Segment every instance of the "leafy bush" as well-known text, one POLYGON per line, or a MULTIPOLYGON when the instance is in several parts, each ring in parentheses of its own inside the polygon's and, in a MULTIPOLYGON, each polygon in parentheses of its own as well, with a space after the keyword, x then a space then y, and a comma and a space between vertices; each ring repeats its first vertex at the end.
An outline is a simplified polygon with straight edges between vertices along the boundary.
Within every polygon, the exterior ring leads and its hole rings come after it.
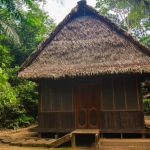
MULTIPOLYGON (((20 80, 21 81, 15 81, 20 84, 13 87, 12 87, 8 81, 7 75, 5 71, 0 68, 0 127, 11 128, 17 129, 19 126, 26 126, 31 124, 32 123, 36 123, 37 109, 37 94, 36 90, 37 86, 35 83, 29 81, 23 80, 21 80, 16 77, 15 76, 14 81, 16 80, 20 80), (33 99, 32 97, 33 95, 33 99)), ((16 69, 13 69, 13 71, 16 71, 16 69)))
POLYGON ((23 81, 21 84, 19 84, 17 88, 19 92, 18 97, 19 100, 22 105, 23 105, 26 112, 26 114, 29 118, 30 115, 30 123, 36 123, 36 119, 38 110, 38 101, 37 97, 38 93, 37 90, 38 92, 38 87, 36 83, 30 81, 24 80, 23 81))
POLYGON ((148 99, 144 98, 143 101, 144 112, 146 115, 150 115, 150 99, 148 99))
POLYGON ((144 112, 146 115, 150 115, 150 97, 148 96, 149 94, 147 93, 150 93, 150 78, 146 77, 148 78, 145 78, 144 83, 143 81, 141 85, 142 89, 143 101, 144 112))

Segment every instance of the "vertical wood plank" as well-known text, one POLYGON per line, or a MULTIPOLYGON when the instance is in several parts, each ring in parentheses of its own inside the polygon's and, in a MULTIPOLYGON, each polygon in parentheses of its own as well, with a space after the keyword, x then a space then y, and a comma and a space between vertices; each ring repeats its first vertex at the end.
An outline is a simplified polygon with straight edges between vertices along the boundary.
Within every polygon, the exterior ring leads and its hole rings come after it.
POLYGON ((112 111, 110 112, 102 112, 100 113, 101 117, 101 129, 144 129, 144 117, 143 112, 137 111, 112 111))
POLYGON ((53 112, 51 113, 40 113, 39 116, 40 116, 39 119, 39 128, 43 128, 56 129, 75 129, 75 116, 74 112, 53 112))

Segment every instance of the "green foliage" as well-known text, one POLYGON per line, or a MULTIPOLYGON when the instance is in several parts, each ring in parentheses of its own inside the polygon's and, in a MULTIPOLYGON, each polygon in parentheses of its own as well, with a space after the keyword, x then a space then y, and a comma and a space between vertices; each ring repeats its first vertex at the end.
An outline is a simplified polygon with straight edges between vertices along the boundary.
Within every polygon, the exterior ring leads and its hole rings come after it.
POLYGON ((9 11, 7 7, 5 7, 5 6, 0 0, 0 7, 1 5, 0 10, 0 33, 3 34, 4 34, 10 38, 11 42, 13 42, 17 44, 20 44, 20 40, 16 30, 16 23, 14 22, 14 19, 17 19, 15 18, 13 16, 12 17, 10 12, 9 14, 9 11))
MULTIPOLYGON (((8 81, 6 73, 3 73, 1 68, 1 72, 0 73, 2 77, 3 80, 4 78, 3 82, 0 82, 0 127, 14 128, 15 129, 19 127, 20 126, 24 126, 28 125, 32 123, 36 123, 35 120, 37 113, 37 93, 35 89, 37 86, 36 84, 29 81, 21 80, 17 78, 13 79, 13 80, 17 81, 18 85, 12 87, 8 81)), ((17 67, 12 71, 16 71, 17 67)))
POLYGON ((12 62, 13 58, 14 57, 10 56, 10 51, 9 38, 3 34, 1 34, 0 37, 0 67, 4 69, 5 68, 9 66, 10 66, 11 62, 12 62))
POLYGON ((1 92, 3 87, 6 83, 7 77, 6 76, 3 72, 3 71, 0 67, 0 90, 1 92))
POLYGON ((142 88, 143 100, 144 112, 146 115, 150 115, 150 80, 149 78, 146 78, 144 82, 142 84, 142 88), (149 96, 147 95, 148 93, 149 95, 149 96))
POLYGON ((149 47, 150 47, 150 35, 142 37, 140 39, 141 42, 149 47))
POLYGON ((150 99, 148 99, 144 98, 143 101, 144 112, 146 115, 150 115, 150 99))
POLYGON ((52 31, 55 25, 52 19, 42 10, 38 8, 38 2, 43 0, 0 0, 0 127, 12 128, 16 129, 20 126, 26 126, 31 124, 36 123, 37 112, 38 99, 37 101, 38 86, 36 83, 29 81, 17 78, 17 71, 19 67, 23 62, 31 53, 45 37, 48 34, 52 31), (27 6, 28 11, 24 11, 21 7, 27 6), (18 42, 18 38, 19 40, 19 45, 18 42))
MULTIPOLYGON (((24 19, 25 14, 26 12, 22 10, 27 9, 29 13, 30 12, 36 13, 36 17, 29 21, 31 23, 35 24, 36 21, 35 18, 38 19, 39 17, 39 20, 42 19, 45 21, 45 18, 43 17, 46 13, 43 11, 39 9, 38 3, 41 2, 45 3, 45 0, 0 0, 0 33, 2 33, 9 37, 11 41, 12 42, 16 44, 21 44, 20 42, 21 38, 18 32, 19 25, 21 24, 24 19), (42 16, 38 16, 39 12, 41 12, 42 16)), ((41 23, 38 24, 41 25, 41 23)), ((29 18, 31 19, 31 17, 29 18)))
POLYGON ((114 20, 115 22, 114 18, 115 14, 117 16, 119 21, 116 22, 117 23, 125 29, 139 40, 145 44, 145 45, 150 46, 150 42, 149 38, 150 34, 150 1, 148 0, 97 0, 96 7, 99 11, 108 16, 109 18, 114 20), (109 15, 112 14, 114 15, 109 15))
MULTIPOLYGON (((23 80, 23 83, 22 81, 20 85, 19 83, 18 89, 17 89, 19 92, 18 98, 23 105, 25 110, 26 110, 26 114, 29 116, 32 116, 35 120, 37 116, 38 106, 38 102, 37 97, 38 93, 37 90, 38 92, 38 87, 36 83, 29 81, 23 80)), ((34 121, 32 120, 33 122, 31 123, 34 123, 34 121)))

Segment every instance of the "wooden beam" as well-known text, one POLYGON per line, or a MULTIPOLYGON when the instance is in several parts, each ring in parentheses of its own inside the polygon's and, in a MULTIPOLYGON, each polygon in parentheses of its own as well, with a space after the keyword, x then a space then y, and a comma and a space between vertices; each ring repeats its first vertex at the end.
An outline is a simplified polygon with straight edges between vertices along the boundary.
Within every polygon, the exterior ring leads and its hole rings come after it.
POLYGON ((76 135, 72 134, 71 143, 72 148, 75 148, 76 146, 75 136, 76 135))
POLYGON ((95 134, 95 148, 98 149, 99 149, 99 134, 95 134))
POLYGON ((66 135, 58 139, 49 145, 52 147, 56 147, 70 140, 71 139, 71 135, 69 134, 66 135))
POLYGON ((115 129, 117 130, 113 129, 101 129, 101 131, 100 129, 101 133, 132 133, 139 134, 146 133, 146 130, 145 129, 137 130, 132 129, 134 130, 128 129, 115 129))
POLYGON ((42 138, 42 134, 40 133, 38 133, 38 138, 42 138))
POLYGON ((58 133, 56 132, 61 133, 68 133, 73 131, 75 129, 59 129, 55 128, 57 129, 53 128, 55 129, 51 128, 52 129, 48 128, 43 128, 33 127, 35 128, 31 128, 27 131, 31 132, 35 132, 44 133, 58 133))

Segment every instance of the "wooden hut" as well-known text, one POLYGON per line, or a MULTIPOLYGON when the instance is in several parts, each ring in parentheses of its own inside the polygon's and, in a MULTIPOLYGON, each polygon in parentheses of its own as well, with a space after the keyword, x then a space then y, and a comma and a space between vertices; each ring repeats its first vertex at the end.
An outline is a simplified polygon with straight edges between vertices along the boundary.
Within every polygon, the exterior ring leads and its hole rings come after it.
POLYGON ((141 133, 144 129, 144 117, 141 92, 141 78, 146 74, 150 74, 150 49, 138 41, 128 33, 105 16, 101 14, 92 7, 86 4, 86 1, 79 1, 76 7, 71 10, 71 11, 47 38, 41 42, 37 48, 27 59, 22 65, 18 71, 18 77, 34 81, 39 83, 39 100, 38 123, 38 127, 37 129, 39 133, 48 132, 69 132, 78 129, 100 129, 100 133, 141 133))

